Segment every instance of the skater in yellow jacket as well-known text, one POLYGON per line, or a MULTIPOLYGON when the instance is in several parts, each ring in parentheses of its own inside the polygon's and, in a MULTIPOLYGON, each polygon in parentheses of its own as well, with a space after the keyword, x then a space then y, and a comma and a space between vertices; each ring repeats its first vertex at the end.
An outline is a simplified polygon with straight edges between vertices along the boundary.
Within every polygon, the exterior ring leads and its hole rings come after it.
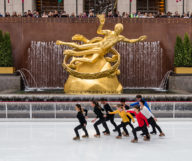
POLYGON ((109 112, 109 114, 119 114, 122 119, 122 120, 121 124, 117 126, 117 130, 119 135, 115 138, 120 139, 122 138, 122 136, 120 128, 122 127, 125 133, 124 132, 124 136, 128 137, 129 135, 129 134, 126 128, 127 125, 131 123, 129 122, 132 120, 133 124, 135 121, 132 115, 128 112, 124 111, 123 106, 121 105, 117 105, 117 110, 113 112, 109 112), (132 119, 130 120, 130 119, 126 116, 128 116, 132 119))

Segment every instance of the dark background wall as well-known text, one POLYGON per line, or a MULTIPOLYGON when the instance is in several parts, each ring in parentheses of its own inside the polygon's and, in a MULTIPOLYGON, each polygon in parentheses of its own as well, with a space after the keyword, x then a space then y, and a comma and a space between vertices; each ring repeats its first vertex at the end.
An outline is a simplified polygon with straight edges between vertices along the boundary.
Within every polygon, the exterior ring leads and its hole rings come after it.
MULTIPOLYGON (((36 19, 32 18, 0 18, 0 28, 1 30, 10 32, 12 41, 12 44, 15 66, 17 69, 26 66, 26 55, 31 41, 57 41, 55 40, 71 41, 72 36, 77 33, 83 34, 89 38, 96 36, 96 31, 99 24, 98 20, 94 18, 92 19, 80 19, 58 18, 50 18, 46 19, 40 18, 36 19)), ((177 34, 183 36, 187 31, 191 37, 192 23, 192 19, 130 19, 114 18, 106 19, 106 23, 103 29, 113 29, 114 25, 119 22, 123 23, 124 27, 123 35, 129 38, 136 38, 142 35, 147 35, 148 37, 147 41, 160 41, 165 53, 167 61, 166 68, 167 66, 167 70, 173 69, 174 47, 175 42, 177 34)))

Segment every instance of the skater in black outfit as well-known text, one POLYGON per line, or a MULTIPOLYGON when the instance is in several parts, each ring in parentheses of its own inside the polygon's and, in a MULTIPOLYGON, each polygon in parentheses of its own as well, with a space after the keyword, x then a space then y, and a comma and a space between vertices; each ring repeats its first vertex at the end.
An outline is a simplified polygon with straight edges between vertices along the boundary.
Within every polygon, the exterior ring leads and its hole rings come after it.
POLYGON ((152 127, 153 131, 152 130, 151 134, 156 134, 156 127, 159 132, 161 134, 158 136, 165 136, 165 135, 162 131, 158 124, 156 122, 157 120, 152 113, 153 112, 150 112, 144 104, 145 103, 142 99, 139 103, 141 112, 147 119, 149 123, 152 127))
MULTIPOLYGON (((106 99, 102 98, 101 100, 101 104, 105 105, 103 107, 106 113, 106 115, 105 120, 108 121, 110 120, 111 124, 114 126, 114 130, 112 131, 116 131, 117 126, 115 122, 114 121, 114 116, 116 115, 112 114, 110 116, 109 112, 113 112, 113 111, 109 104, 108 104, 106 99)), ((102 132, 104 133, 107 131, 102 132)))
MULTIPOLYGON (((123 106, 124 110, 129 110, 130 108, 131 107, 124 102, 126 102, 125 98, 121 98, 120 100, 120 104, 123 106)), ((134 127, 131 122, 132 121, 130 117, 128 116, 126 117, 128 117, 130 121, 128 125, 132 128, 133 131, 134 129, 134 127)), ((133 116, 134 116, 134 114, 130 114, 133 116)))
POLYGON ((79 129, 83 129, 83 130, 85 133, 86 134, 81 137, 86 138, 90 137, 89 136, 88 133, 86 129, 87 122, 83 113, 85 110, 85 114, 87 117, 87 110, 83 109, 82 109, 80 104, 76 104, 76 110, 78 113, 77 112, 77 117, 80 123, 81 124, 76 127, 75 128, 74 130, 76 134, 76 137, 73 138, 73 140, 80 140, 80 137, 78 131, 79 129))
POLYGON ((92 101, 91 106, 95 109, 93 110, 96 115, 96 118, 93 120, 91 121, 94 123, 94 127, 96 131, 96 134, 93 136, 98 137, 100 137, 100 132, 98 128, 98 125, 102 124, 105 129, 105 131, 104 135, 110 135, 110 132, 107 125, 105 121, 105 118, 101 110, 103 109, 99 106, 99 105, 97 101, 92 101), (96 119, 100 118, 99 119, 99 120, 96 119))

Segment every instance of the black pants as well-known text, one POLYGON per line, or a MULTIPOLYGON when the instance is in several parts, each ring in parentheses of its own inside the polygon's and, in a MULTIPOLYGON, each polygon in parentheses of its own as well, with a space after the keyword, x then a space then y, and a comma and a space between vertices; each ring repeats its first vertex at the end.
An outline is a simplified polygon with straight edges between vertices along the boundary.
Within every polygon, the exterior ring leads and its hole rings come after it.
POLYGON ((121 124, 117 126, 118 135, 121 136, 122 136, 120 128, 122 127, 124 131, 126 134, 127 136, 129 134, 127 128, 126 130, 126 126, 130 123, 128 122, 121 122, 121 124))
POLYGON ((156 133, 156 127, 161 134, 162 132, 162 131, 160 127, 159 128, 159 124, 158 126, 157 124, 153 117, 150 117, 148 120, 149 123, 152 127, 153 131, 152 132, 156 133))
POLYGON ((86 136, 88 136, 88 133, 86 129, 86 126, 80 124, 81 125, 77 125, 79 126, 75 127, 74 131, 75 131, 77 137, 79 137, 78 129, 79 131, 79 129, 83 129, 83 131, 84 131, 86 136))
POLYGON ((128 115, 127 117, 129 118, 130 122, 128 124, 132 129, 133 131, 134 129, 134 127, 131 122, 132 121, 130 117, 128 115))
POLYGON ((144 126, 140 127, 139 126, 137 127, 132 131, 134 136, 134 139, 138 139, 137 136, 136 132, 138 131, 142 131, 144 134, 144 136, 145 134, 147 138, 149 138, 149 134, 146 124, 144 126))
POLYGON ((106 121, 109 121, 109 119, 111 123, 115 128, 116 130, 117 126, 116 123, 114 121, 114 115, 112 116, 108 116, 106 117, 106 121))
POLYGON ((110 132, 104 118, 102 119, 100 118, 99 120, 94 123, 94 127, 96 131, 96 134, 99 135, 100 135, 100 132, 98 128, 98 125, 102 124, 105 129, 106 134, 107 133, 111 133, 110 132))

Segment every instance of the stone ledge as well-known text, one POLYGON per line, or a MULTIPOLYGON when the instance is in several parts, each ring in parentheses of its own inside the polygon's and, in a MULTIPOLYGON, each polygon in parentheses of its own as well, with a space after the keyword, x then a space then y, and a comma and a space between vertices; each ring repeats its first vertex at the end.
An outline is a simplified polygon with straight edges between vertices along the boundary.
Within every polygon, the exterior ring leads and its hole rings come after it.
POLYGON ((182 75, 183 76, 179 75, 181 76, 170 76, 169 79, 169 91, 181 91, 192 92, 192 76, 190 75, 184 75, 186 76, 182 75))
POLYGON ((21 80, 20 76, 10 75, 0 75, 0 92, 5 91, 17 91, 21 90, 21 80))

